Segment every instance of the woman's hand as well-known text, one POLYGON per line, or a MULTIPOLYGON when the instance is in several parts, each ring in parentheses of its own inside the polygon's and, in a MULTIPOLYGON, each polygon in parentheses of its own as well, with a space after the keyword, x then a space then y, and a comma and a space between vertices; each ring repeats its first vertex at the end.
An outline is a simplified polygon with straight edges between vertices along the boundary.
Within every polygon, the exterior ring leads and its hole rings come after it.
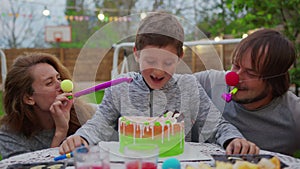
POLYGON ((72 93, 63 93, 59 95, 58 95, 51 106, 50 107, 51 114, 55 124, 55 134, 51 144, 51 147, 56 147, 66 138, 69 127, 70 113, 71 108, 73 104, 73 99, 68 99, 68 96, 72 96, 72 93))

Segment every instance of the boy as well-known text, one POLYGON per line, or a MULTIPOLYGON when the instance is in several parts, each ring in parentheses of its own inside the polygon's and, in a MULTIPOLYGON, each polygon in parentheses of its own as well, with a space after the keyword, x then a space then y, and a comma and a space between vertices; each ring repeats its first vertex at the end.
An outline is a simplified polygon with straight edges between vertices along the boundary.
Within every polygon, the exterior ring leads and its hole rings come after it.
POLYGON ((158 116, 167 110, 173 111, 177 110, 184 114, 186 141, 205 141, 212 137, 219 144, 225 148, 228 154, 246 153, 257 154, 260 150, 253 143, 246 141, 236 128, 222 119, 220 113, 212 103, 193 75, 182 75, 174 74, 178 63, 183 56, 183 49, 184 33, 181 25, 176 18, 169 14, 165 13, 152 13, 141 21, 136 37, 134 52, 136 61, 139 63, 140 73, 132 72, 127 73, 125 76, 134 78, 130 84, 121 84, 110 88, 105 91, 105 95, 93 118, 90 120, 72 136, 65 140, 60 147, 60 153, 66 153, 71 151, 76 147, 82 145, 95 144, 101 141, 106 141, 117 140, 117 121, 120 116, 158 116))

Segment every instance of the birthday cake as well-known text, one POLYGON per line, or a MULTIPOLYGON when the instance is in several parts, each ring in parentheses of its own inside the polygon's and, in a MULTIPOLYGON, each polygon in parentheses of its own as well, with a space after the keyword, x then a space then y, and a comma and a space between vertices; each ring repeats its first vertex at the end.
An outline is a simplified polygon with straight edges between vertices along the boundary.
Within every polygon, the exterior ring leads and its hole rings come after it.
POLYGON ((185 138, 184 130, 184 126, 183 115, 178 112, 172 112, 168 111, 159 117, 130 116, 123 116, 119 118, 118 128, 119 130, 119 134, 120 152, 123 152, 126 145, 133 144, 154 144, 158 145, 159 149, 159 157, 165 157, 177 155, 183 153, 184 149, 184 136, 185 138))

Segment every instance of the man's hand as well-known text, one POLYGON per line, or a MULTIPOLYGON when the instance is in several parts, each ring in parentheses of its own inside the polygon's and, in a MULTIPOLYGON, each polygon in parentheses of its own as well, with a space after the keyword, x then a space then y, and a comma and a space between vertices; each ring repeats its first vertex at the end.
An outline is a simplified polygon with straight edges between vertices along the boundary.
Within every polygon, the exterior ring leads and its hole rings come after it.
POLYGON ((239 138, 235 138, 230 142, 226 148, 226 154, 255 154, 259 154, 260 149, 255 144, 251 142, 246 140, 246 139, 239 138))
POLYGON ((81 136, 75 135, 71 135, 73 136, 70 136, 65 140, 63 142, 60 146, 59 148, 59 152, 60 154, 64 154, 72 152, 75 148, 80 146, 83 145, 87 147, 88 145, 88 144, 85 139, 84 140, 81 136))

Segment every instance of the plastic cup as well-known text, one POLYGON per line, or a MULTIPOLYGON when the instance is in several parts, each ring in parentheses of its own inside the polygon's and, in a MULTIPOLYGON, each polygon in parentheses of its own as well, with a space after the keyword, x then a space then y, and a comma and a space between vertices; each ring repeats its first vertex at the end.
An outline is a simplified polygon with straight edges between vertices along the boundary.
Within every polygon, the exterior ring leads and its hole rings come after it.
POLYGON ((106 149, 97 145, 92 145, 94 146, 84 147, 80 147, 76 148, 74 152, 74 156, 75 168, 78 169, 110 169, 109 154, 109 149, 106 149))
POLYGON ((157 169, 157 164, 159 152, 159 149, 157 145, 153 144, 133 144, 125 146, 124 150, 125 162, 125 168, 128 169, 157 169))

